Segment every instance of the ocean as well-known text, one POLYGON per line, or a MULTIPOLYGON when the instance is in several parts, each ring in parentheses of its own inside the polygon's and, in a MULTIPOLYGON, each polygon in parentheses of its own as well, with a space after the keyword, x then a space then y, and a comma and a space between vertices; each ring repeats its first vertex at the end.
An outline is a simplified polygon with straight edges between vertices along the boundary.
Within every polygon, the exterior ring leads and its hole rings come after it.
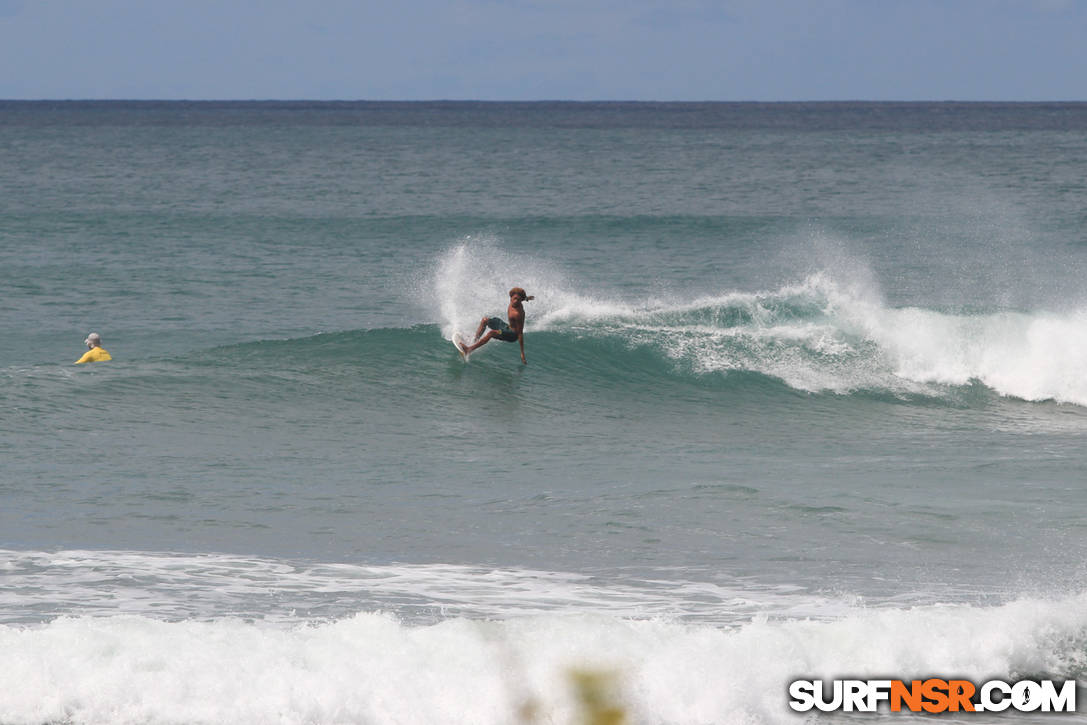
POLYGON ((608 103, 0 102, 0 724, 586 723, 594 692, 629 723, 930 722, 927 716, 793 713, 787 688, 794 679, 860 678, 1079 681, 1079 715, 948 713, 941 722, 1084 722, 1087 705, 1087 104, 831 103, 608 103), (463 362, 449 338, 505 311, 511 286, 527 289, 524 366, 515 345, 494 340, 463 362), (98 332, 114 361, 75 366, 90 331, 98 332))

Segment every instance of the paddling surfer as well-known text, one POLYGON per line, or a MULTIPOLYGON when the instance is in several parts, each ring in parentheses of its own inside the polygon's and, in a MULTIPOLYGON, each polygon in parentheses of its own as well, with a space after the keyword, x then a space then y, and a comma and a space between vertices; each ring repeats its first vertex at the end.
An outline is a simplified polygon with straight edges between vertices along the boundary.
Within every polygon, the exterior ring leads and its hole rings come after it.
POLYGON ((524 301, 535 299, 527 294, 524 289, 519 287, 514 287, 509 292, 510 301, 507 312, 508 323, 497 317, 483 317, 478 327, 472 345, 468 346, 457 343, 464 353, 468 354, 493 339, 497 339, 508 342, 518 342, 520 346, 521 362, 527 364, 524 352, 524 332, 525 312, 522 305, 524 301), (490 328, 486 335, 482 334, 486 328, 490 328))
POLYGON ((101 345, 101 338, 98 333, 92 332, 87 337, 84 342, 89 350, 74 364, 84 364, 89 362, 104 361, 108 361, 112 360, 111 356, 101 345))

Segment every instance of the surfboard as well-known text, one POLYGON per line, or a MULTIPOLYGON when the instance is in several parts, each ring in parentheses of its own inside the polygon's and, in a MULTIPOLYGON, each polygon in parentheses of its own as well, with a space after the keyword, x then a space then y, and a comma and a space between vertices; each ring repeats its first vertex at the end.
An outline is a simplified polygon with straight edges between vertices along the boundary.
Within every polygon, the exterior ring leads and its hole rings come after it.
POLYGON ((466 352, 464 348, 467 346, 467 342, 460 332, 455 332, 452 337, 451 340, 465 362, 469 361, 470 353, 466 352))

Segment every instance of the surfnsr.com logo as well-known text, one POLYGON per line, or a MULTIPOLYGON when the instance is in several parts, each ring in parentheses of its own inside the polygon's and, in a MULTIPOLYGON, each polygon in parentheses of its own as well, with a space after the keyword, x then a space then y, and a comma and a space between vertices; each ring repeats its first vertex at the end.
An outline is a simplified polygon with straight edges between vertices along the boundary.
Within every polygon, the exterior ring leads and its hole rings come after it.
POLYGON ((796 712, 807 712, 814 709, 825 712, 876 712, 885 704, 891 712, 937 713, 950 712, 1000 712, 1008 710, 1023 712, 1076 712, 1076 681, 1024 680, 1011 683, 993 679, 979 685, 967 680, 930 678, 923 680, 874 679, 868 680, 840 679, 825 683, 821 680, 796 680, 789 685, 790 707, 796 712))

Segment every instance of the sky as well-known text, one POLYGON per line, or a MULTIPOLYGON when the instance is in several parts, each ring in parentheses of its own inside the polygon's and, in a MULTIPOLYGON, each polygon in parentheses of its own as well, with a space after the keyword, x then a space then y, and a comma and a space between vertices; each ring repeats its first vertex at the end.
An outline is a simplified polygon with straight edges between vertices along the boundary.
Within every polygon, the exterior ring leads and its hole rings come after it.
POLYGON ((1087 100, 1087 0, 0 0, 0 98, 13 99, 605 100, 710 101, 887 100, 1037 101, 1087 100))

